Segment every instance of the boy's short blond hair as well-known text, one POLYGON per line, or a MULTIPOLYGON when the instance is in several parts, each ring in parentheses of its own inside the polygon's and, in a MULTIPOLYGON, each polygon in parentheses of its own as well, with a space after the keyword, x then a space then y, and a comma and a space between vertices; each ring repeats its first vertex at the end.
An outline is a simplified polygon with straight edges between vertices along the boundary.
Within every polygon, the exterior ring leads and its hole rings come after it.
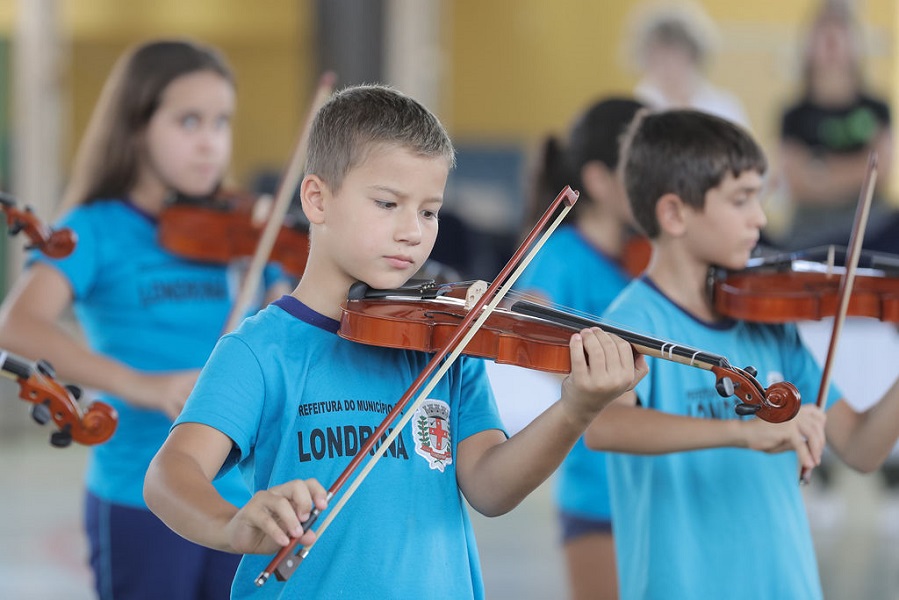
POLYGON ((305 174, 315 174, 335 190, 339 189, 347 173, 363 162, 371 148, 382 144, 399 146, 421 156, 445 158, 451 168, 455 165, 455 151, 447 132, 435 115, 417 101, 388 86, 378 85, 360 85, 340 90, 321 108, 314 119, 311 129, 305 174))

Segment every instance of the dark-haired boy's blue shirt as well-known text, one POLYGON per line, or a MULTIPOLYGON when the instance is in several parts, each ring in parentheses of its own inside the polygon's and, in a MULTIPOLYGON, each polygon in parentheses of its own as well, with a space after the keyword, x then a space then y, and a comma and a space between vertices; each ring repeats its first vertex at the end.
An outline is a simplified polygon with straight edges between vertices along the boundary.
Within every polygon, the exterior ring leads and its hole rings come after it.
MULTIPOLYGON (((734 600, 822 598, 811 534, 798 481, 800 470, 795 452, 773 454, 730 447, 678 452, 654 456, 608 453, 608 461, 621 599, 663 600, 726 598, 734 600)), ((763 387, 785 380, 797 385, 804 402, 815 402, 822 372, 800 340, 795 325, 766 325, 729 321, 717 326, 699 321, 664 296, 647 278, 632 282, 607 311, 606 319, 635 331, 726 357, 733 366, 758 368, 757 378, 763 387)), ((715 391, 715 378, 709 371, 649 357, 650 373, 635 389, 641 407, 677 415, 708 419, 736 419, 734 398, 723 398, 715 391)), ((840 397, 833 387, 828 398, 831 403, 840 397)))
MULTIPOLYGON (((481 431, 502 427, 481 359, 460 358, 444 376, 341 511, 287 583, 271 580, 260 589, 253 582, 273 556, 245 555, 231 588, 233 598, 405 598, 420 597, 479 598, 484 596, 478 554, 465 503, 456 480, 456 453, 460 441, 481 431)), ((237 332, 221 338, 177 423, 198 422, 216 428, 232 439, 235 445, 227 466, 237 464, 253 490, 267 489, 294 479, 314 478, 329 488, 431 358, 424 353, 375 347, 348 341, 337 335, 338 322, 316 313, 289 295, 244 322, 237 332)), ((335 505, 344 489, 331 502, 335 505)))

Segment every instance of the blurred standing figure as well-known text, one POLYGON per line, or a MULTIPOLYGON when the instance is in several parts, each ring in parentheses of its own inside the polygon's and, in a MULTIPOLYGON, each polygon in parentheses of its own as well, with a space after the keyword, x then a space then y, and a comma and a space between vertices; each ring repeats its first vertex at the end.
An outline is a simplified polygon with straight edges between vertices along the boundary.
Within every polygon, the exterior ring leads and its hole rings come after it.
MULTIPOLYGON (((783 243, 793 249, 825 244, 847 244, 857 200, 865 173, 869 152, 878 151, 878 190, 885 189, 891 158, 890 110, 887 104, 869 91, 863 77, 862 41, 858 25, 851 9, 843 1, 827 0, 820 5, 810 25, 803 52, 803 84, 799 100, 784 111, 781 124, 781 164, 793 208, 792 222, 783 243)), ((874 236, 887 208, 877 194, 869 219, 868 240, 874 236)))
POLYGON ((698 5, 691 2, 676 2, 644 6, 635 16, 631 55, 642 75, 634 91, 635 97, 654 109, 691 108, 716 115, 748 128, 749 120, 741 101, 733 94, 712 84, 707 78, 706 71, 711 60, 717 34, 715 24, 698 5))
MULTIPOLYGON (((177 535, 147 509, 142 493, 145 471, 183 405, 231 312, 228 265, 199 263, 176 256, 158 244, 157 224, 167 201, 177 193, 199 197, 212 195, 224 177, 231 158, 231 119, 235 109, 235 88, 230 68, 217 50, 186 41, 164 40, 142 44, 122 56, 107 79, 78 151, 63 206, 66 212, 60 224, 74 230, 79 238, 72 255, 56 261, 36 252, 0 309, 0 345, 31 358, 43 357, 53 364, 59 377, 97 391, 119 414, 118 429, 108 442, 92 448, 86 479, 85 521, 97 594, 100 600, 214 600, 227 597, 240 556, 198 546, 177 535), (62 318, 71 307, 87 342, 69 333, 62 318)), ((217 480, 218 489, 234 504, 241 505, 249 499, 248 489, 236 471, 217 480)), ((290 291, 286 281, 279 280, 279 268, 268 269, 270 297, 290 291)))
MULTIPOLYGON (((559 227, 521 277, 516 287, 580 314, 600 315, 628 283, 632 274, 624 266, 632 260, 628 252, 640 252, 633 270, 642 270, 648 260, 649 244, 630 244, 643 236, 635 236, 632 217, 623 185, 616 173, 619 155, 618 139, 643 105, 631 98, 607 98, 593 104, 575 121, 565 144, 552 136, 546 139, 536 172, 531 210, 527 223, 536 222, 548 202, 567 184, 582 193, 573 210, 573 222, 559 227)), ((613 599, 617 597, 617 583, 605 454, 588 449, 582 437, 572 449, 557 473, 555 493, 572 597, 576 600, 613 599)), ((503 402, 503 385, 494 385, 498 401, 503 402)))

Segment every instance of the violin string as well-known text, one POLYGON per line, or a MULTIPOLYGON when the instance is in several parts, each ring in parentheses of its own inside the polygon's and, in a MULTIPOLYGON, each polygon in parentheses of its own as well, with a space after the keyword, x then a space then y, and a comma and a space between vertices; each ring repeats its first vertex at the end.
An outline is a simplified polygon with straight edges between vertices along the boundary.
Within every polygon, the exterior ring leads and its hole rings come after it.
POLYGON ((636 337, 643 338, 645 345, 658 351, 668 360, 675 360, 675 355, 690 359, 689 366, 700 367, 701 363, 712 362, 719 364, 722 360, 727 364, 727 358, 702 350, 682 345, 678 343, 659 339, 652 335, 634 330, 628 326, 589 312, 573 308, 560 303, 548 301, 544 296, 531 292, 513 291, 506 297, 522 300, 566 314, 590 321, 598 327, 608 329, 613 334, 615 329, 632 334, 636 337), (696 360, 701 355, 705 356, 705 360, 696 360))

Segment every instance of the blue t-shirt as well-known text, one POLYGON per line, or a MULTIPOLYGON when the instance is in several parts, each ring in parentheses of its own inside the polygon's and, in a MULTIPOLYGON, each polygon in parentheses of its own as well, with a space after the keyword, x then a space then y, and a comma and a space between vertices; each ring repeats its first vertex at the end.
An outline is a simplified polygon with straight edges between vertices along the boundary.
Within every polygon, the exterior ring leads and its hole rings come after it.
MULTIPOLYGON (((262 490, 295 479, 315 478, 329 488, 430 360, 430 354, 353 343, 335 335, 340 323, 316 313, 291 296, 285 296, 220 340, 177 422, 198 422, 214 427, 232 439, 234 448, 223 470, 236 463, 253 490, 262 490)), ((328 528, 293 576, 285 584, 272 579, 260 589, 253 582, 273 556, 244 555, 232 586, 232 598, 296 598, 307 592, 318 598, 413 598, 421 595, 451 598, 481 598, 483 593, 478 554, 464 500, 457 484, 455 458, 459 442, 478 432, 502 427, 481 359, 462 357, 451 367, 328 528)), ((331 501, 337 503, 349 483, 331 501)))
MULTIPOLYGON (((234 296, 227 266, 187 261, 163 249, 157 241, 157 221, 129 203, 119 200, 105 200, 74 208, 58 225, 71 228, 77 235, 77 243, 70 256, 55 261, 36 251, 29 260, 51 264, 69 281, 74 295, 73 309, 91 350, 142 371, 157 372, 202 368, 226 322, 234 296)), ((99 398, 118 410, 118 427, 109 441, 92 448, 86 479, 88 489, 97 496, 114 503, 145 508, 142 491, 144 477, 150 462, 168 435, 172 421, 161 411, 139 408, 104 393, 99 398)), ((233 476, 219 482, 219 488, 230 501, 240 505, 250 497, 240 477, 233 476)), ((267 280, 278 278, 281 269, 268 269, 267 280)))
MULTIPOLYGON (((798 481, 800 470, 795 452, 772 454, 746 449, 726 447, 656 455, 607 454, 621 598, 625 600, 732 599, 814 599, 822 596, 810 530, 798 481)), ((815 402, 822 371, 801 342, 795 326, 754 324, 740 321, 728 321, 714 325, 697 320, 665 296, 646 278, 633 281, 609 308, 607 320, 637 332, 723 356, 735 367, 754 366, 763 388, 785 379, 798 387, 804 402, 815 402)), ((650 372, 635 389, 641 407, 677 415, 710 419, 736 419, 734 398, 723 398, 715 391, 715 378, 709 371, 649 357, 650 372)), ((839 398, 838 389, 830 388, 829 403, 839 398)))
MULTIPOLYGON (((516 284, 516 288, 526 292, 537 292, 556 305, 594 315, 601 315, 612 301, 628 283, 629 277, 614 260, 592 244, 573 225, 563 225, 551 236, 516 284)), ((559 468, 555 482, 555 496, 557 504, 564 513, 604 522, 611 521, 605 453, 590 450, 581 437, 559 468)))

